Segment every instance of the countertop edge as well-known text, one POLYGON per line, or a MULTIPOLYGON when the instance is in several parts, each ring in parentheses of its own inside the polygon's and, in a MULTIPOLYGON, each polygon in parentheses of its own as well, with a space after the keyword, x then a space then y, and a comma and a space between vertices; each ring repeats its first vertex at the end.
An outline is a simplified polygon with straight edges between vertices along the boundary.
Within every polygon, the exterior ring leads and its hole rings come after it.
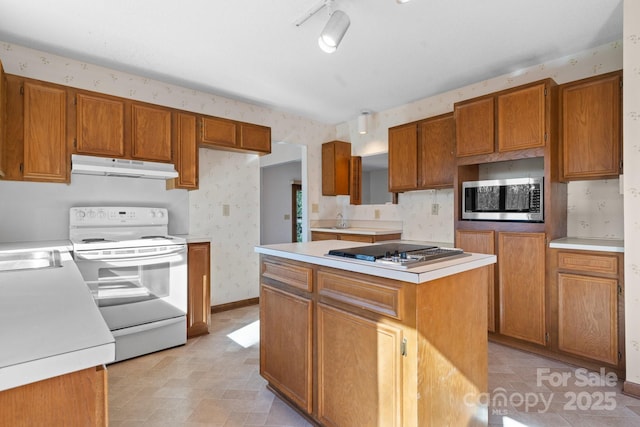
POLYGON ((402 229, 377 229, 364 227, 342 228, 313 227, 308 230, 315 232, 333 233, 340 234, 370 235, 379 235, 398 234, 402 234, 402 229))
POLYGON ((565 237, 563 238, 555 239, 549 243, 549 248, 558 249, 567 249, 589 251, 613 252, 616 253, 624 253, 624 240, 606 239, 599 239, 579 238, 565 237))

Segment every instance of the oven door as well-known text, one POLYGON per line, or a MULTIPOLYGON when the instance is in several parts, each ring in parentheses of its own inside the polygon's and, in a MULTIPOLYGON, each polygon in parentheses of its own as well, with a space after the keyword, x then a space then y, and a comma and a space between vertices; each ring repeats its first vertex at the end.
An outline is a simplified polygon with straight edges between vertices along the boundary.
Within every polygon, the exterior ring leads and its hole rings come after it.
POLYGON ((167 245, 169 246, 110 250, 90 250, 74 252, 74 257, 84 279, 89 287, 106 322, 112 331, 177 317, 184 316, 187 309, 187 256, 186 245, 167 245))

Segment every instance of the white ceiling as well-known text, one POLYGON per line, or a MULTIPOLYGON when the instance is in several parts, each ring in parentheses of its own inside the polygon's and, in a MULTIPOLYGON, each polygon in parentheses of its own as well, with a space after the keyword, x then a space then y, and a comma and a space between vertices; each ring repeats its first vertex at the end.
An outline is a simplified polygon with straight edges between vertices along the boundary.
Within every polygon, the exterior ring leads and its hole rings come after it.
POLYGON ((351 25, 337 51, 330 55, 318 49, 317 38, 328 18, 326 7, 298 28, 293 24, 320 0, 0 0, 0 41, 9 42, 211 93, 296 114, 333 125, 355 118, 361 110, 381 111, 476 82, 578 52, 622 38, 622 0, 415 0, 402 5, 393 0, 336 0, 336 6, 350 15, 351 25))

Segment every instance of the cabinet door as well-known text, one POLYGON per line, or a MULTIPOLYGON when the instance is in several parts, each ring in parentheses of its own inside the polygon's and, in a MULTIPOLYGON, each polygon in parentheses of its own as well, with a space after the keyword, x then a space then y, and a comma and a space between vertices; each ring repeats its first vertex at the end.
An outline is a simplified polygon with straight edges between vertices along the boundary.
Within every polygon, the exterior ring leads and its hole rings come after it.
POLYGON ((402 426, 402 363, 401 346, 403 334, 401 329, 388 324, 379 323, 320 303, 318 307, 318 364, 318 418, 324 426, 402 426))
POLYGON ((560 350, 584 357, 590 358, 614 365, 618 364, 618 315, 617 306, 618 285, 616 279, 602 278, 563 273, 558 273, 558 345, 560 350))
POLYGON ((454 171, 456 163, 454 154, 455 138, 455 125, 452 113, 446 115, 424 121, 419 124, 420 128, 419 159, 419 187, 425 189, 449 187, 453 187, 454 171))
POLYGON ((65 88, 25 81, 24 86, 24 151, 23 178, 27 180, 61 182, 68 182, 68 160, 66 130, 66 93, 65 88))
POLYGON ((620 172, 621 142, 621 74, 617 72, 560 86, 562 151, 563 152, 562 171, 562 179, 600 179, 617 177, 620 172))
POLYGON ((211 310, 210 283, 210 243, 192 243, 188 245, 188 298, 187 321, 187 336, 190 337, 209 333, 211 310))
POLYGON ((545 119, 546 105, 545 101, 546 86, 543 82, 536 85, 508 92, 498 96, 497 105, 498 141, 498 151, 502 152, 539 147, 543 147, 545 143, 545 119))
POLYGON ((125 156, 124 139, 124 101, 116 98, 109 98, 80 93, 76 98, 76 139, 76 153, 83 154, 121 157, 125 156))
POLYGON ((362 157, 358 156, 352 156, 350 160, 350 204, 354 205, 358 205, 362 204, 362 157))
POLYGON ((164 108, 136 103, 131 103, 131 154, 132 158, 136 159, 165 162, 172 162, 171 112, 170 110, 164 108))
POLYGON ((237 136, 237 126, 235 122, 223 119, 211 117, 201 117, 200 141, 201 143, 224 147, 236 147, 238 139, 237 136))
POLYGON ((198 148, 196 138, 196 118, 194 115, 182 113, 176 113, 174 117, 174 126, 176 150, 175 163, 179 176, 171 181, 167 181, 167 188, 178 188, 191 190, 198 189, 199 169, 198 161, 199 163, 198 148))
POLYGON ((260 305, 260 374, 295 403, 308 413, 312 413, 312 301, 308 299, 261 284, 260 305))
POLYGON ((322 195, 327 196, 344 195, 348 195, 350 186, 349 177, 349 172, 351 153, 351 144, 346 142, 338 141, 333 141, 322 144, 322 195))
POLYGON ((456 155, 459 157, 493 153, 495 142, 494 115, 494 97, 487 97, 461 103, 455 104, 454 108, 456 141, 456 155))
POLYGON ((255 151, 263 153, 271 153, 271 128, 269 127, 245 123, 240 123, 240 142, 239 147, 244 150, 255 151))
MULTIPOLYGON (((492 230, 483 231, 463 230, 456 230, 456 247, 460 248, 467 252, 490 254, 495 254, 495 232, 492 230)), ((488 330, 495 333, 495 274, 494 265, 490 265, 486 270, 488 287, 488 330)))
POLYGON ((0 178, 5 175, 5 159, 4 161, 6 146, 5 140, 6 116, 6 100, 7 96, 6 85, 6 80, 2 64, 0 61, 0 178))
POLYGON ((389 192, 400 192, 408 190, 416 190, 418 181, 418 165, 417 158, 418 148, 417 127, 416 123, 389 128, 389 139, 388 143, 389 151, 388 155, 389 161, 389 192))
POLYGON ((500 333, 509 336, 542 345, 546 345, 545 308, 545 233, 522 233, 500 232, 498 240, 499 301, 500 317, 499 321, 500 333))

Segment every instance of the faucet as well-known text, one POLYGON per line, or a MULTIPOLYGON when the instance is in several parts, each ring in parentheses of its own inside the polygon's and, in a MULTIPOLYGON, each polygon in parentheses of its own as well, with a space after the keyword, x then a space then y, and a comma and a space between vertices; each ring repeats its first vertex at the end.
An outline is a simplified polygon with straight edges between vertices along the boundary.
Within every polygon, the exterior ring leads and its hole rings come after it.
POLYGON ((339 212, 336 216, 336 227, 342 229, 346 228, 346 223, 344 219, 343 220, 343 215, 340 213, 339 212))

